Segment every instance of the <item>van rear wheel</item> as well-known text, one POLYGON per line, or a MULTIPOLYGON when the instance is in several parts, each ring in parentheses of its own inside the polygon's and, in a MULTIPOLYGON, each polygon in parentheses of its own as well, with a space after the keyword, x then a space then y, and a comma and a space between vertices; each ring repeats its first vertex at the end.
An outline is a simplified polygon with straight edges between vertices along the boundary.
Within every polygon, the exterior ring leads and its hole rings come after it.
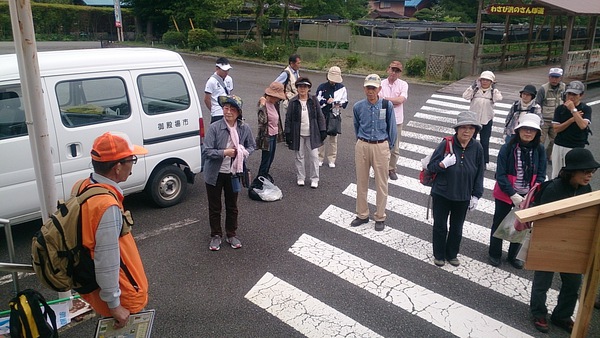
POLYGON ((147 186, 147 192, 154 202, 160 207, 169 207, 180 203, 187 191, 187 180, 184 172, 177 165, 165 165, 165 166, 158 168, 149 182, 149 186, 147 186))

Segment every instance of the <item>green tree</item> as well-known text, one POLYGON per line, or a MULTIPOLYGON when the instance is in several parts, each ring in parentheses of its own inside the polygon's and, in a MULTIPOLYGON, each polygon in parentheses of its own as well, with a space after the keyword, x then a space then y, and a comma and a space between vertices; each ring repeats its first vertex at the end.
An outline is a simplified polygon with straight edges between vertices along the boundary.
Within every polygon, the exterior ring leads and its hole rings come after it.
POLYGON ((328 0, 330 1, 322 0, 303 0, 298 3, 303 7, 300 13, 301 16, 314 17, 326 14, 334 14, 346 19, 358 19, 364 17, 367 13, 368 0, 328 0))

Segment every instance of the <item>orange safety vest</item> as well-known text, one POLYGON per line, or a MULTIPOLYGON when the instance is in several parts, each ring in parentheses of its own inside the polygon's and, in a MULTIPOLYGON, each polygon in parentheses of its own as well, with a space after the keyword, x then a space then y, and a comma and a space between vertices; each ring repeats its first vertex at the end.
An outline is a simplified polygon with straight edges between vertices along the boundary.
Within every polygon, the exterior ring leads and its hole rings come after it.
MULTIPOLYGON (((142 310, 148 304, 148 282, 144 270, 140 255, 131 232, 119 238, 119 246, 121 265, 119 276, 119 286, 121 291, 120 300, 121 305, 132 313, 136 313, 142 310)), ((104 213, 110 206, 117 205, 122 209, 123 196, 114 187, 104 184, 98 184, 112 191, 119 197, 118 201, 109 195, 100 195, 92 197, 82 207, 82 238, 83 246, 89 249, 92 260, 94 257, 94 250, 96 245, 95 236, 99 223, 104 213)), ((99 288, 88 294, 81 295, 92 307, 99 315, 110 317, 111 315, 107 303, 102 300, 99 294, 100 290, 99 288)), ((80 191, 92 183, 88 178, 81 186, 80 191)))

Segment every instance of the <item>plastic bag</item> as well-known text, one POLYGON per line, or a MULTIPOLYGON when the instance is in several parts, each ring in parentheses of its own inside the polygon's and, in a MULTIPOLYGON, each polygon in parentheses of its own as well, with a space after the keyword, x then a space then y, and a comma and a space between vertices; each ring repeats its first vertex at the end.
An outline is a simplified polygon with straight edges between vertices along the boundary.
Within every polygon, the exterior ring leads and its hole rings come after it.
POLYGON ((283 196, 282 191, 275 185, 270 181, 262 176, 257 177, 262 183, 262 189, 258 189, 254 188, 254 190, 263 201, 274 201, 281 200, 283 196))
POLYGON ((525 233, 525 237, 519 250, 517 254, 516 259, 526 262, 530 241, 532 229, 528 229, 521 232, 525 233))
POLYGON ((515 210, 517 208, 513 208, 506 216, 498 227, 493 236, 500 239, 506 240, 513 243, 522 243, 525 238, 527 231, 520 231, 515 228, 515 223, 516 219, 515 210))

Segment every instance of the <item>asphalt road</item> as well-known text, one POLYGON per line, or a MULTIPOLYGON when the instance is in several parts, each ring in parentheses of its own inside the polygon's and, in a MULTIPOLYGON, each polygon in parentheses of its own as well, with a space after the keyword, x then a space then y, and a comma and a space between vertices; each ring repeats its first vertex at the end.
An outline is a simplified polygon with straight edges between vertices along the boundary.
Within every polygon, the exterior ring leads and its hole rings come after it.
MULTIPOLYGON (((280 144, 271 173, 284 195, 283 201, 268 203, 252 201, 245 195, 240 196, 240 227, 238 233, 245 247, 236 251, 224 245, 218 253, 208 251, 209 231, 205 190, 201 175, 190 189, 184 203, 167 209, 156 209, 143 194, 126 197, 126 207, 132 211, 136 224, 134 231, 150 282, 150 301, 148 308, 156 309, 157 316, 153 332, 155 337, 276 337, 327 336, 326 330, 309 333, 293 328, 245 297, 263 277, 272 275, 302 291, 290 299, 298 302, 296 316, 305 323, 318 318, 307 303, 300 302, 307 294, 321 302, 317 309, 333 309, 361 324, 352 327, 351 332, 366 332, 363 336, 409 337, 445 337, 462 334, 433 325, 428 317, 435 305, 419 310, 417 305, 399 305, 413 290, 426 289, 418 299, 436 299, 440 296, 468 307, 474 312, 464 312, 460 317, 469 319, 480 314, 507 324, 523 336, 568 337, 555 326, 549 335, 539 334, 530 323, 527 304, 515 299, 528 296, 529 289, 520 285, 507 285, 507 290, 517 290, 518 297, 491 290, 495 285, 485 285, 448 268, 440 269, 417 257, 420 242, 427 252, 432 229, 424 220, 422 209, 427 203, 427 195, 415 191, 404 177, 417 179, 418 171, 403 166, 399 168, 401 184, 390 184, 390 199, 394 200, 388 214, 388 235, 409 234, 408 237, 379 238, 370 230, 355 232, 343 227, 356 206, 351 190, 355 181, 351 109, 345 109, 336 169, 322 167, 319 188, 299 187, 295 184, 293 153, 280 144), (359 283, 348 282, 345 269, 329 271, 337 257, 348 262, 360 258, 359 283), (399 295, 384 287, 394 282, 409 286, 399 295), (382 279, 373 279, 377 267, 384 270, 382 279), (381 295, 374 294, 369 285, 385 292, 381 295), (330 246, 341 249, 331 254, 330 246), (312 260, 306 257, 318 249, 312 260)), ((256 100, 282 69, 263 65, 233 62, 234 93, 244 99, 244 118, 256 130, 256 100)), ((506 280, 531 280, 533 272, 513 270, 506 262, 500 269, 476 268, 487 265, 487 245, 465 236, 460 253, 474 262, 463 272, 481 279, 501 273, 510 273, 506 280)), ((442 136, 443 129, 426 131, 409 124, 420 121, 412 115, 422 110, 439 86, 410 84, 409 99, 405 106, 405 131, 423 135, 442 136)), ((214 57, 183 56, 194 78, 197 91, 202 95, 205 81, 214 71, 214 57)), ((30 239, 38 224, 30 223, 13 228, 19 262, 27 262, 30 239)), ((350 106, 362 97, 362 76, 344 75, 344 83, 349 90, 350 106)), ((61 337, 90 337, 94 329, 96 320, 88 320, 64 332, 61 337)), ((489 228, 492 215, 480 210, 469 214, 467 220, 489 228)), ((0 309, 6 309, 12 285, 0 276, 0 309)), ((303 71, 314 83, 314 88, 325 79, 325 73, 303 71)), ((599 312, 595 311, 590 336, 600 336, 599 312)), ((427 154, 416 149, 401 154, 412 160, 419 160, 427 154)), ((42 288, 30 275, 21 280, 21 287, 42 288)), ((261 155, 257 152, 250 157, 250 168, 257 170, 261 155)), ((599 144, 600 128, 593 124, 594 135, 590 139, 591 144, 599 144)), ((598 89, 589 89, 587 101, 599 100, 598 89)), ((288 297, 286 292, 272 287, 280 298, 288 297)), ((409 141, 404 141, 434 147, 425 140, 409 141)), ((0 259, 6 260, 6 249, 1 245, 0 259)), ((600 158, 600 147, 591 147, 596 157, 600 158)), ((600 188, 599 177, 594 177, 593 188, 600 188)), ((493 173, 486 171, 486 178, 493 179, 493 173)), ((484 198, 492 200, 490 190, 484 198)), ((486 337, 501 336, 497 332, 486 337)), ((268 287, 261 291, 267 296, 268 287)), ((204 110, 204 119, 210 118, 204 110)))

